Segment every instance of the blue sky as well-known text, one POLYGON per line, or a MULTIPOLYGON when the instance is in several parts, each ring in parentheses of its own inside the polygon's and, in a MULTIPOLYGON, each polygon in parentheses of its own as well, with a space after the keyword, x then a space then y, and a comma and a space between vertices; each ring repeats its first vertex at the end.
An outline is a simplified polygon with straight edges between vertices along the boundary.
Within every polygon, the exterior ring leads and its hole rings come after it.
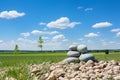
POLYGON ((68 47, 72 44, 78 45, 83 44, 87 45, 88 49, 120 49, 120 17, 119 19, 120 13, 120 0, 0 0, 0 50, 13 50, 16 44, 18 44, 20 50, 39 50, 38 45, 38 37, 42 35, 44 41, 43 46, 43 50, 63 50, 68 49, 68 47))

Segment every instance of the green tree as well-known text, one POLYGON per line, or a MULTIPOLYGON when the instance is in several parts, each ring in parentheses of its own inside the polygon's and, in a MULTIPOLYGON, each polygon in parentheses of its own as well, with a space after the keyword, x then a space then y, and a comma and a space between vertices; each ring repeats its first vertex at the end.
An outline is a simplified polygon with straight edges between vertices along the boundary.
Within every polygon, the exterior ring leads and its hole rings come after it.
POLYGON ((19 48, 17 44, 15 45, 14 54, 18 54, 19 52, 19 48))
POLYGON ((40 47, 42 52, 43 44, 43 40, 41 35, 39 38, 39 42, 38 40, 39 44, 38 47, 40 47))

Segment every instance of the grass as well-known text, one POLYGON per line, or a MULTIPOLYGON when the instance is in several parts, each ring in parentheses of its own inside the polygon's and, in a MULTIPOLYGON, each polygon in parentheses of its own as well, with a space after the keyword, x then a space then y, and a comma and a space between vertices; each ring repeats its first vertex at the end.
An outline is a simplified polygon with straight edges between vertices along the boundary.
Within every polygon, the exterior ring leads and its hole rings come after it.
MULTIPOLYGON (((39 64, 45 62, 58 62, 66 58, 67 58, 66 52, 59 52, 55 53, 25 53, 19 54, 5 53, 7 54, 3 53, 0 53, 0 76, 0 80, 5 80, 6 77, 13 77, 17 79, 18 80, 34 80, 31 78, 29 78, 29 74, 28 65, 33 64, 39 64), (6 70, 7 68, 7 71, 3 71, 5 73, 2 73, 2 69, 3 70, 6 70), (1 76, 1 74, 5 74, 3 75, 5 76, 1 76)), ((120 52, 111 52, 108 54, 103 53, 105 52, 100 52, 98 53, 93 53, 93 55, 94 55, 96 59, 101 60, 107 61, 112 60, 114 60, 120 62, 120 52)))
POLYGON ((25 54, 0 54, 0 67, 9 67, 16 66, 20 66, 24 64, 24 65, 35 64, 39 64, 43 62, 57 62, 61 60, 62 60, 67 57, 66 54, 67 53, 55 53, 57 54, 53 53, 39 53, 41 54, 35 53, 34 54, 30 53, 31 54, 25 53, 27 54, 23 53, 25 54))
POLYGON ((120 62, 120 52, 111 52, 108 54, 103 53, 105 52, 101 52, 99 53, 93 53, 93 55, 94 55, 96 59, 101 60, 107 61, 114 60, 118 62, 120 62))

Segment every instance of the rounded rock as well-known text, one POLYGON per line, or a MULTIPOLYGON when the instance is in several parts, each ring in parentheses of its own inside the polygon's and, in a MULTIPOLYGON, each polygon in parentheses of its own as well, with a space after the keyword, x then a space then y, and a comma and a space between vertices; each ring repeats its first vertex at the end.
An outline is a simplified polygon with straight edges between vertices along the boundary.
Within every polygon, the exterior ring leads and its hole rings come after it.
POLYGON ((65 59, 61 62, 63 63, 67 63, 76 62, 74 63, 79 62, 80 62, 79 58, 74 57, 70 57, 65 59))
POLYGON ((68 51, 67 54, 68 57, 79 57, 80 55, 81 54, 77 51, 68 51))
POLYGON ((83 53, 87 52, 87 46, 85 45, 78 45, 77 48, 78 51, 82 53, 83 53))
POLYGON ((87 62, 89 60, 93 60, 94 62, 95 59, 93 55, 89 53, 85 53, 87 54, 81 54, 79 58, 82 62, 83 61, 87 62))
POLYGON ((77 51, 77 45, 70 45, 69 48, 70 51, 77 51))

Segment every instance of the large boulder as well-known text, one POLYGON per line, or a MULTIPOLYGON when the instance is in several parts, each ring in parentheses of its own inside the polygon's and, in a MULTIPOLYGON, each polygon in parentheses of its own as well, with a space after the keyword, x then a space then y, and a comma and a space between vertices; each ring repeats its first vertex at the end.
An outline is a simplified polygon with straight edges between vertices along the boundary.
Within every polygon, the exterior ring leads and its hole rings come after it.
POLYGON ((82 53, 86 53, 87 51, 87 46, 85 45, 78 45, 77 48, 78 51, 82 53))
POLYGON ((80 56, 80 52, 76 51, 68 51, 67 54, 68 57, 79 57, 80 56))
POLYGON ((87 53, 85 54, 81 54, 79 58, 82 62, 83 61, 87 62, 89 60, 93 60, 94 62, 95 58, 91 53, 87 53))
POLYGON ((60 62, 64 64, 65 63, 71 63, 71 62, 75 63, 80 62, 79 58, 71 57, 69 57, 60 62))
POLYGON ((77 45, 70 45, 69 48, 70 51, 77 51, 77 45))

